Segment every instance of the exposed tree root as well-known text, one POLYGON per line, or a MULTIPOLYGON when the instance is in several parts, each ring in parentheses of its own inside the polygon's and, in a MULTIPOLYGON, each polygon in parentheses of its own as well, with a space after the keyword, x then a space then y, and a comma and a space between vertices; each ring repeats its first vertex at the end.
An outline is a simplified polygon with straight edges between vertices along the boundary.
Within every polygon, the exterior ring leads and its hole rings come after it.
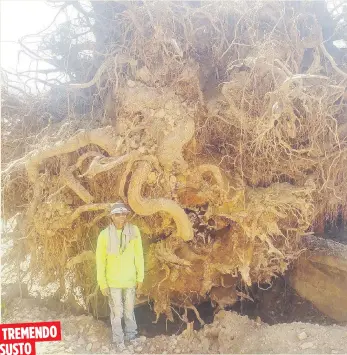
POLYGON ((63 172, 62 177, 63 180, 66 185, 67 186, 75 192, 81 199, 83 201, 88 204, 92 202, 93 202, 94 199, 92 195, 75 179, 72 172, 76 169, 73 165, 72 167, 69 167, 63 172))
POLYGON ((139 162, 138 165, 134 171, 129 185, 128 196, 128 201, 134 212, 144 216, 149 216, 161 211, 169 213, 171 215, 175 222, 177 230, 177 236, 181 237, 184 240, 191 240, 193 237, 193 230, 189 220, 183 209, 176 203, 174 201, 160 198, 158 199, 146 199, 142 197, 142 188, 146 181, 147 177, 151 170, 150 164, 146 162, 139 162))
POLYGON ((73 152, 81 148, 91 144, 97 145, 106 151, 110 156, 116 156, 119 150, 120 139, 116 140, 111 127, 107 127, 94 130, 81 132, 65 142, 61 142, 48 149, 37 152, 27 159, 26 163, 26 167, 30 181, 34 183, 37 177, 38 177, 40 164, 45 160, 49 158, 73 152))
POLYGON ((81 177, 86 177, 90 179, 94 178, 95 176, 99 174, 110 170, 122 164, 134 159, 134 157, 139 154, 136 151, 131 154, 124 155, 120 157, 115 157, 109 158, 97 156, 93 159, 87 171, 82 174, 81 177))

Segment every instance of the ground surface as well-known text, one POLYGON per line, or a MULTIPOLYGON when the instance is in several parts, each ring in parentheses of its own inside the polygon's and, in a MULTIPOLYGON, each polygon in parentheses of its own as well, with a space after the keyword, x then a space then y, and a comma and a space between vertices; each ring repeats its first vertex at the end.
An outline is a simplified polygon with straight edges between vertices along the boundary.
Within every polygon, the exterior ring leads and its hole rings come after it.
MULTIPOLYGON (((140 337, 137 343, 128 347, 124 352, 129 353, 263 353, 302 353, 306 354, 317 353, 347 353, 347 326, 335 325, 322 325, 298 322, 283 324, 269 325, 258 320, 257 322, 233 312, 220 311, 216 316, 214 322, 197 331, 186 329, 181 335, 159 335, 153 338, 140 337)), ((33 321, 61 320, 63 332, 63 341, 55 343, 42 343, 37 345, 37 354, 70 353, 75 354, 98 353, 115 353, 109 342, 110 329, 105 322, 96 320, 90 316, 82 315, 73 315, 67 312, 57 312, 44 306, 34 299, 14 299, 4 310, 2 323, 33 321)))

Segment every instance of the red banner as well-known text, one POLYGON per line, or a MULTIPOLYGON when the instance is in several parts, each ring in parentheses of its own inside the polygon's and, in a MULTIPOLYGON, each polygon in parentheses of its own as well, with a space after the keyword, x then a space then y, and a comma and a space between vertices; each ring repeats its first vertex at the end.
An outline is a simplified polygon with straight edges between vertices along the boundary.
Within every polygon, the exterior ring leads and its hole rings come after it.
POLYGON ((35 355, 36 351, 35 346, 36 342, 53 341, 61 341, 61 325, 59 321, 55 321, 53 322, 42 322, 32 323, 0 324, 0 355, 35 355))

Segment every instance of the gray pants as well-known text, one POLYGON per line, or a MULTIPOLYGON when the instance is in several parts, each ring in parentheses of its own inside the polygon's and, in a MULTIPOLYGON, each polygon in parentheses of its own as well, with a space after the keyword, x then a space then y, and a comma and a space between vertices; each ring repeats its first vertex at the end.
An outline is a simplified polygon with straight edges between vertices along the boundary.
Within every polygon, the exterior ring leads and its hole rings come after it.
POLYGON ((130 340, 136 337, 137 333, 137 326, 134 313, 135 299, 136 295, 135 288, 128 288, 124 289, 114 288, 110 288, 109 304, 111 312, 111 321, 113 342, 119 343, 124 341, 124 335, 121 321, 124 315, 125 331, 125 339, 130 340))

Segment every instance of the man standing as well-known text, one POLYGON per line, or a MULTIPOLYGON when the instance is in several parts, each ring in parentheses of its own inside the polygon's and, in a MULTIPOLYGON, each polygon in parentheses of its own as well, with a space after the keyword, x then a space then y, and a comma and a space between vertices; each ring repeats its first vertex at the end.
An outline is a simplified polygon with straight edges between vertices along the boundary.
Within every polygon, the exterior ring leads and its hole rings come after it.
POLYGON ((125 349, 124 341, 130 341, 136 338, 137 334, 137 326, 134 313, 134 309, 136 294, 135 290, 136 286, 140 286, 144 278, 144 262, 141 235, 137 226, 127 222, 127 218, 130 212, 129 208, 123 202, 116 202, 111 209, 111 222, 108 227, 101 232, 98 237, 96 253, 97 275, 97 280, 103 295, 108 296, 111 313, 111 319, 113 342, 121 350, 125 349), (121 319, 124 317, 125 326, 124 333, 122 328, 121 319))

